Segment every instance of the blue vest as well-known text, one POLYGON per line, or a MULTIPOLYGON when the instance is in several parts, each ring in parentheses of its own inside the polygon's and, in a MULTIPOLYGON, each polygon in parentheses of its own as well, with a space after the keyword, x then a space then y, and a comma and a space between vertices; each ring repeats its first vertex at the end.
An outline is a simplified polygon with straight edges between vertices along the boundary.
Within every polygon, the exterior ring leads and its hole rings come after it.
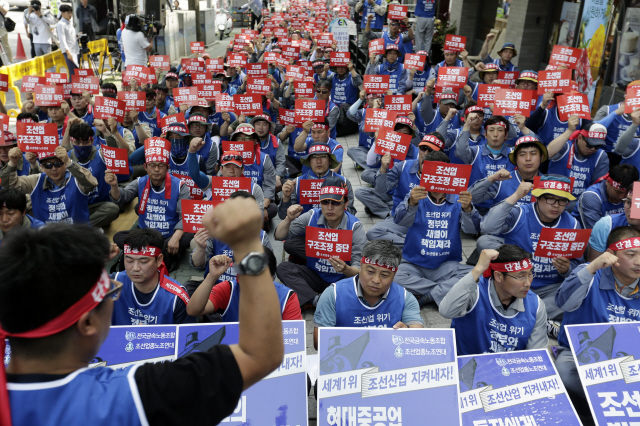
MULTIPOLYGON (((134 285, 125 271, 117 272, 115 279, 123 284, 120 297, 113 305, 112 326, 121 325, 145 325, 174 324, 174 307, 176 303, 185 303, 178 296, 164 289, 158 284, 154 291, 155 293, 150 302, 144 305, 138 302, 135 295, 134 285)), ((167 276, 170 282, 182 288, 180 283, 172 279, 167 276)))
POLYGON ((405 93, 398 93, 398 84, 400 80, 403 70, 403 64, 398 60, 391 66, 385 59, 384 62, 376 67, 376 72, 373 74, 380 75, 390 75, 389 83, 389 87, 393 92, 394 95, 402 95, 405 93))
MULTIPOLYGON (((225 255, 233 259, 234 255, 233 250, 226 244, 222 242, 212 238, 213 246, 211 255, 207 257, 205 265, 206 265, 204 276, 206 278, 209 273, 209 261, 213 256, 220 255, 225 255)), ((233 266, 229 266, 227 270, 216 280, 216 284, 224 281, 235 281, 237 274, 233 266)), ((263 245, 264 245, 265 238, 268 238, 267 234, 262 229, 260 232, 260 238, 263 245)))
MULTIPOLYGON (((328 71, 327 74, 326 78, 327 80, 331 80, 332 79, 334 74, 336 74, 332 71, 328 71)), ((316 84, 319 82, 320 78, 319 74, 315 73, 314 74, 313 79, 314 77, 314 83, 316 84)), ((318 60, 322 60, 320 59, 315 59, 318 60)))
MULTIPOLYGON (((569 148, 561 158, 557 161, 549 161, 548 174, 556 174, 575 178, 572 193, 577 199, 584 192, 586 188, 592 184, 595 179, 594 172, 599 159, 603 155, 607 155, 603 150, 598 150, 584 160, 579 160, 575 152, 571 169, 567 168, 568 161, 571 150, 571 146, 577 141, 569 141, 569 148)), ((575 150, 579 149, 575 146, 575 150)))
POLYGON ((397 185, 393 191, 393 205, 391 211, 391 216, 395 216, 395 211, 398 205, 403 201, 406 196, 415 186, 419 186, 420 182, 420 177, 416 174, 409 171, 417 160, 406 160, 402 165, 402 170, 397 185))
MULTIPOLYGON (((504 244, 515 244, 531 254, 535 252, 540 235, 543 226, 535 210, 535 204, 526 204, 519 207, 521 212, 519 217, 511 230, 499 235, 504 238, 504 244)), ((535 277, 530 288, 538 288, 563 281, 563 279, 557 271, 551 262, 552 258, 533 256, 533 260, 535 277)), ((560 217, 560 219, 554 228, 561 229, 579 229, 579 224, 566 210, 560 217)))
POLYGON ((564 325, 621 322, 634 322, 638 319, 628 311, 632 310, 637 311, 640 307, 640 299, 632 297, 623 297, 615 291, 615 283, 607 283, 614 288, 608 289, 604 289, 600 287, 602 280, 610 280, 614 277, 603 277, 604 270, 600 269, 595 274, 591 283, 587 294, 579 308, 571 312, 565 312, 563 318, 558 339, 559 345, 570 348, 564 325), (618 309, 610 309, 609 307, 614 307, 618 309))
MULTIPOLYGON (((57 127, 57 128, 59 143, 62 144, 64 133, 64 131, 66 127, 64 124, 62 127, 57 127)), ((52 123, 58 125, 51 120, 50 118, 46 120, 45 123, 52 123)))
MULTIPOLYGON (((478 146, 476 156, 474 160, 470 163, 473 165, 470 177, 470 181, 469 184, 472 185, 480 179, 488 177, 503 168, 511 172, 515 170, 515 166, 510 162, 508 157, 502 156, 497 160, 493 158, 491 154, 487 155, 483 155, 484 146, 478 146)), ((513 149, 509 148, 510 152, 513 149)))
MULTIPOLYGON (((365 29, 368 15, 374 16, 374 19, 372 19, 370 26, 371 29, 382 30, 387 14, 381 16, 376 13, 375 12, 372 6, 369 5, 368 2, 364 2, 364 6, 362 10, 361 28, 365 29)), ((376 0, 375 2, 378 6, 382 4, 382 0, 376 0)))
POLYGON ((427 82, 428 82, 430 71, 430 67, 425 63, 425 71, 416 71, 413 78, 413 89, 417 93, 423 92, 427 82))
MULTIPOLYGON (((189 176, 189 171, 188 166, 187 157, 184 158, 181 163, 177 163, 172 154, 169 157, 169 174, 177 174, 187 176, 189 176)), ((196 154, 198 163, 199 166, 202 159, 200 155, 196 154)))
POLYGON ((81 163, 77 160, 77 156, 74 151, 73 160, 78 162, 78 164, 90 171, 97 180, 99 185, 88 194, 88 204, 106 201, 110 201, 109 193, 111 188, 109 184, 106 183, 105 176, 106 166, 101 156, 101 150, 97 150, 93 159, 85 163, 81 163))
MULTIPOLYGON (((163 237, 167 238, 173 234, 175 225, 182 219, 177 213, 177 205, 179 202, 179 196, 181 180, 171 175, 171 195, 169 200, 165 199, 165 187, 160 192, 156 192, 151 184, 145 212, 139 216, 138 224, 140 228, 146 228, 155 229, 162 233, 163 237)), ((138 177, 138 199, 141 200, 146 183, 149 178, 148 176, 138 177)))
MULTIPOLYGON (((157 117, 155 118, 147 116, 146 110, 139 112, 138 117, 138 121, 147 123, 152 133, 151 137, 159 137, 162 133, 162 129, 158 125, 157 118, 164 118, 166 115, 154 107, 154 112, 157 113, 157 117)), ((154 115, 153 113, 150 115, 154 115)))
POLYGON ((638 143, 637 139, 635 139, 630 143, 636 143, 636 148, 630 155, 626 157, 622 156, 621 164, 630 164, 634 166, 638 169, 640 170, 640 143, 638 143))
POLYGON ((489 279, 481 276, 478 285, 478 298, 475 304, 465 316, 453 319, 451 327, 455 329, 457 350, 458 356, 524 350, 535 326, 540 299, 534 292, 529 291, 523 301, 525 310, 510 317, 505 316, 496 310, 492 303, 489 288, 489 279))
POLYGON ((462 258, 461 241, 458 237, 460 232, 460 220, 461 204, 457 202, 459 196, 454 195, 455 202, 451 203, 446 200, 441 205, 437 205, 428 197, 419 201, 418 208, 413 225, 408 229, 403 250, 403 260, 430 269, 437 269, 443 262, 450 261, 460 262, 462 258))
MULTIPOLYGON (((341 179, 346 183, 346 178, 341 175, 336 173, 331 170, 330 169, 326 175, 322 177, 318 177, 311 169, 296 178, 295 184, 296 196, 299 205, 301 198, 300 187, 299 183, 301 179, 319 179, 323 180, 327 177, 332 176, 337 177, 341 179)), ((313 208, 314 209, 321 209, 320 204, 301 204, 303 211, 302 213, 305 213, 313 208)))
POLYGON ((236 89, 236 90, 242 86, 243 80, 241 74, 236 74, 231 80, 228 84, 229 87, 232 87, 236 89))
MULTIPOLYGON (((606 144, 604 148, 607 153, 613 151, 613 148, 618 139, 619 135, 625 132, 630 126, 633 123, 625 117, 625 115, 620 116, 616 115, 616 116, 612 122, 607 128, 607 135, 605 140, 606 144)), ((617 104, 607 106, 608 109, 607 116, 617 109, 619 105, 617 104)), ((637 129, 635 135, 636 137, 640 136, 640 129, 637 129)))
MULTIPOLYGON (((342 146, 331 136, 327 142, 326 142, 330 149, 331 153, 335 155, 338 162, 342 162, 344 150, 342 146), (337 152, 340 148, 343 151, 337 152)), ((307 146, 307 151, 303 154, 306 156, 309 150, 309 148, 314 142, 311 136, 309 136, 305 142, 307 146)), ((303 165, 301 171, 303 174, 312 170, 308 165, 303 165)))
MULTIPOLYGON (((425 123, 420 112, 422 101, 431 102, 431 98, 427 98, 422 100, 418 103, 414 112, 415 118, 416 116, 415 124, 422 134, 426 134, 437 131, 438 126, 441 124, 444 119, 440 112, 437 106, 435 112, 433 119, 430 123, 425 123)), ((451 130, 455 129, 460 128, 459 116, 456 114, 450 121, 449 125, 447 130, 451 130)))
POLYGON ((172 101, 171 101, 169 97, 166 97, 164 107, 161 109, 160 110, 165 116, 169 115, 169 111, 174 105, 172 101))
POLYGON ((402 315, 405 304, 406 289, 393 281, 388 291, 387 297, 374 307, 365 305, 358 297, 357 293, 358 279, 358 275, 350 278, 346 278, 342 280, 332 284, 335 298, 336 327, 392 328, 397 322, 402 321, 402 315))
MULTIPOLYGON (((240 289, 236 279, 229 280, 229 281, 231 288, 231 293, 226 310, 221 314, 222 322, 239 322, 239 305, 240 289)), ((278 297, 281 309, 281 316, 284 311, 287 302, 293 291, 282 284, 274 281, 274 283, 278 297)))
POLYGON ((435 0, 418 0, 415 9, 415 16, 418 17, 433 18, 435 14, 435 0))
POLYGON ((31 198, 33 214, 35 218, 46 223, 61 222, 73 224, 82 223, 89 223, 88 195, 83 194, 78 185, 75 177, 70 176, 66 186, 56 189, 42 189, 47 176, 42 172, 31 194, 31 198))
MULTIPOLYGON (((11 383, 7 385, 11 409, 12 426, 51 425, 81 426, 89 424, 93 426, 124 425, 142 425, 138 410, 143 413, 143 407, 139 400, 137 385, 133 377, 138 366, 131 366, 124 369, 99 368, 85 368, 78 370, 60 380, 26 384, 11 383)), ((146 417, 143 422, 147 424, 146 417)))
POLYGON ((398 62, 403 63, 404 59, 404 54, 413 52, 412 50, 408 50, 402 33, 398 33, 397 39, 392 39, 389 34, 388 31, 384 31, 382 37, 384 41, 385 49, 389 45, 397 45, 400 51, 400 55, 398 58, 398 62))
POLYGON ((93 126, 94 117, 92 112, 90 112, 91 106, 92 105, 88 105, 85 113, 81 118, 79 115, 72 107, 71 112, 72 112, 81 119, 87 124, 91 126, 93 126))
POLYGON ((264 176, 264 162, 267 155, 261 151, 260 156, 260 165, 255 162, 251 165, 244 165, 243 176, 251 178, 252 182, 256 183, 258 186, 262 187, 264 176))
POLYGON ((331 100, 337 105, 344 103, 353 104, 358 98, 359 92, 358 88, 353 85, 353 78, 350 72, 347 72, 345 79, 340 79, 337 73, 333 75, 331 94, 331 100))
POLYGON ((293 132, 289 135, 289 139, 287 155, 294 159, 299 160, 306 156, 306 152, 295 152, 294 147, 296 138, 299 136, 303 129, 300 127, 296 127, 293 132))
POLYGON ((278 138, 269 132, 268 139, 269 137, 266 148, 263 141, 260 142, 261 148, 261 152, 263 152, 269 156, 275 169, 276 159, 276 155, 279 144, 278 138))
POLYGON ((38 229, 44 226, 45 224, 45 223, 27 214, 27 218, 30 220, 31 224, 31 228, 38 229))
POLYGON ((557 105, 553 107, 545 110, 546 116, 543 124, 539 129, 537 133, 540 139, 543 143, 546 146, 566 131, 568 127, 568 122, 564 122, 559 119, 557 105))
POLYGON ((496 58, 498 59, 494 59, 492 63, 498 66, 501 71, 505 71, 509 72, 514 71, 518 71, 518 67, 515 66, 511 61, 506 65, 502 65, 501 60, 501 58, 496 58))
MULTIPOLYGON (((346 278, 344 274, 337 273, 331 264, 327 259, 311 257, 307 257, 306 266, 317 273, 324 281, 331 283, 346 278)), ((321 209, 312 209, 313 213, 309 221, 308 226, 323 228, 327 226, 318 224, 318 220, 322 215, 321 209)), ((358 218, 346 211, 344 213, 347 217, 347 230, 353 230, 356 223, 361 222, 358 218)), ((345 263, 351 266, 351 260, 345 263)))
MULTIPOLYGON (((522 181, 521 176, 515 171, 512 172, 512 178, 508 180, 498 182, 498 193, 497 191, 496 196, 492 201, 493 205, 497 204, 512 195, 516 190, 519 186, 522 181)), ((529 193, 516 202, 516 205, 523 206, 531 203, 531 190, 529 193)))
MULTIPOLYGON (((591 186, 585 190, 581 196, 582 197, 588 192, 596 194, 602 203, 601 209, 600 211, 601 217, 610 216, 614 214, 624 213, 624 201, 617 204, 614 204, 609 201, 606 192, 606 183, 607 182, 603 181, 599 183, 591 186)), ((578 206, 573 210, 572 214, 580 223, 584 228, 584 224, 582 224, 578 206)))

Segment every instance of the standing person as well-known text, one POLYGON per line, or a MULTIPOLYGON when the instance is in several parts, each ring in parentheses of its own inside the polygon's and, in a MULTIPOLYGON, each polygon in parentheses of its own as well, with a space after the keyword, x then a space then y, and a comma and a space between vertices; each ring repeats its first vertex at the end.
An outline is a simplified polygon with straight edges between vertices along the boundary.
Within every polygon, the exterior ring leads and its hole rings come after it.
POLYGON ((78 67, 79 60, 78 57, 80 52, 75 29, 71 23, 71 19, 73 14, 71 5, 63 4, 59 8, 61 18, 56 27, 56 31, 59 42, 59 46, 65 59, 67 65, 68 75, 72 76, 78 67))
POLYGON ((148 59, 147 54, 153 50, 152 40, 157 30, 154 26, 151 38, 146 38, 142 30, 140 18, 135 15, 128 15, 126 22, 126 26, 121 35, 126 59, 125 67, 129 65, 137 65, 146 66, 148 59))
POLYGON ((30 46, 31 58, 35 58, 35 51, 33 43, 33 38, 32 29, 29 24, 27 18, 29 14, 29 9, 25 8, 23 12, 23 23, 25 28, 25 32, 26 32, 30 42, 30 46))
POLYGON ((486 37, 480 53, 481 60, 486 64, 492 63, 497 65, 501 71, 519 71, 518 67, 510 61, 517 56, 517 51, 513 43, 504 43, 502 47, 498 52, 499 58, 493 59, 490 55, 488 46, 490 41, 495 38, 496 34, 494 33, 489 33, 486 37))
POLYGON ((41 2, 38 0, 33 0, 29 8, 29 12, 27 19, 32 29, 33 35, 32 43, 33 41, 36 56, 40 56, 51 52, 52 32, 51 34, 50 26, 56 24, 56 20, 49 11, 43 12, 41 9, 41 2))
POLYGON ((79 32, 80 32, 89 36, 89 41, 92 41, 96 39, 95 34, 98 28, 97 23, 97 11, 94 6, 88 5, 88 0, 81 0, 80 6, 76 8, 76 15, 78 28, 79 32))
POLYGON ((386 17, 387 7, 386 1, 378 0, 360 0, 355 7, 356 12, 358 13, 362 12, 361 28, 365 28, 368 24, 371 29, 382 31, 386 17), (369 16, 371 16, 371 20, 369 20, 369 16))
POLYGON ((418 51, 422 50, 428 53, 429 55, 433 38, 435 15, 435 0, 417 0, 415 11, 416 22, 415 23, 415 42, 414 49, 418 51))
POLYGON ((0 3, 0 41, 10 63, 2 65, 10 65, 13 57, 11 49, 9 44, 8 37, 8 32, 5 26, 5 17, 9 11, 10 7, 8 1, 2 0, 0 3))

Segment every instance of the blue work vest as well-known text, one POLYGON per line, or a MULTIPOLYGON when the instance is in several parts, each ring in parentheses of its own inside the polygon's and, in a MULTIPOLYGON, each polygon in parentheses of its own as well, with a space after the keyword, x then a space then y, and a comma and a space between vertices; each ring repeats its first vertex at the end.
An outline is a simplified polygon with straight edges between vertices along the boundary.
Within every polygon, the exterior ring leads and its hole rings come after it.
POLYGON ((266 147, 264 145, 264 141, 260 142, 261 147, 261 151, 269 156, 275 169, 276 159, 276 155, 279 144, 279 141, 277 137, 270 133, 268 135, 268 139, 266 147))
MULTIPOLYGON (((600 199, 602 203, 600 213, 601 217, 610 216, 614 214, 624 213, 624 201, 617 204, 614 204, 609 201, 606 192, 606 183, 607 182, 603 181, 591 186, 584 191, 581 197, 588 193, 594 193, 600 199)), ((581 224, 583 226, 580 215, 578 206, 573 210, 572 214, 581 224)))
MULTIPOLYGON (((476 156, 471 163, 473 165, 469 181, 469 184, 472 185, 479 180, 489 176, 501 169, 505 169, 511 172, 515 171, 515 166, 510 162, 508 156, 503 155, 498 159, 494 159, 491 154, 483 155, 483 146, 478 146, 477 149, 476 156)), ((512 151, 512 149, 508 147, 508 152, 512 151)))
POLYGON ((331 100, 338 106, 343 103, 352 104, 358 99, 359 93, 359 89, 353 85, 353 78, 350 72, 347 72, 346 77, 341 80, 336 72, 333 76, 331 94, 331 100))
POLYGON ((394 95, 402 95, 405 93, 398 93, 398 85, 404 68, 402 63, 398 60, 393 65, 389 64, 385 58, 384 62, 376 67, 376 72, 373 74, 380 75, 390 75, 389 84, 389 89, 392 90, 394 95))
MULTIPOLYGON (((180 175, 189 176, 189 171, 187 157, 184 158, 181 163, 176 162, 172 154, 169 157, 169 174, 176 174, 180 175)), ((200 155, 196 154, 198 164, 199 166, 202 159, 200 155)))
POLYGON ((418 17, 433 18, 435 15, 435 0, 417 0, 415 8, 415 16, 418 17))
POLYGON ((398 62, 403 63, 404 59, 404 55, 407 53, 412 53, 412 49, 408 49, 405 43, 405 40, 402 33, 398 33, 398 36, 394 39, 391 38, 388 31, 384 31, 382 36, 384 43, 385 49, 389 45, 397 45, 401 54, 398 58, 398 62))
POLYGON ((358 274, 356 276, 342 280, 332 284, 335 298, 336 327, 392 328, 398 322, 402 321, 402 315, 405 304, 406 291, 403 287, 393 281, 386 296, 378 305, 373 307, 366 305, 359 299, 357 294, 358 280, 358 274))
POLYGON ((537 132, 538 136, 545 146, 549 145, 552 141, 564 133, 568 127, 568 121, 561 121, 558 115, 557 105, 544 111, 546 115, 543 124, 537 132))
MULTIPOLYGON (((640 143, 637 143, 636 148, 630 155, 626 157, 622 156, 621 164, 630 164, 634 166, 638 169, 640 170, 640 143)), ((636 143, 636 142, 635 138, 633 142, 631 143, 636 143)))
MULTIPOLYGON (((213 256, 220 255, 225 255, 232 259, 233 259, 234 255, 233 250, 226 244, 222 242, 212 238, 213 244, 211 255, 207 257, 205 265, 206 265, 204 276, 206 278, 209 273, 209 261, 213 256)), ((215 281, 218 283, 225 281, 233 281, 237 278, 237 273, 233 267, 234 266, 229 266, 225 272, 215 281)), ((265 238, 268 238, 267 234, 262 229, 260 232, 260 238, 264 247, 265 238)))
POLYGON ((155 107, 151 115, 152 117, 156 112, 157 114, 155 118, 148 116, 146 111, 139 112, 138 116, 138 120, 147 124, 153 134, 148 136, 152 137, 159 137, 162 133, 162 129, 158 126, 157 119, 160 118, 164 118, 165 114, 160 111, 155 107))
MULTIPOLYGON (((571 168, 567 168, 571 148, 577 141, 568 141, 569 147, 564 154, 558 161, 549 161, 548 174, 556 174, 569 177, 575 177, 572 193, 577 199, 584 192, 587 187, 591 186, 595 178, 593 174, 597 164, 601 156, 607 154, 602 150, 598 150, 584 160, 579 160, 575 152, 571 168)), ((577 152, 577 145, 575 149, 577 152)))
POLYGON ((85 163, 80 163, 77 159, 77 154, 73 150, 73 160, 78 162, 78 164, 90 171, 97 180, 99 185, 93 189, 88 195, 88 203, 91 204, 110 200, 109 192, 110 194, 111 187, 105 180, 105 176, 106 166, 102 157, 101 156, 101 150, 96 151, 93 159, 85 163))
MULTIPOLYGON (((325 143, 330 147, 331 153, 335 155, 338 162, 342 162, 344 150, 340 143, 338 143, 333 137, 329 137, 331 138, 325 143), (338 154, 336 151, 342 148, 342 152, 338 154)), ((307 149, 303 154, 304 157, 308 154, 309 148, 314 142, 311 136, 308 136, 306 141, 307 149)), ((312 171, 310 167, 306 165, 302 165, 301 171, 303 174, 312 171)))
POLYGON ((393 205, 391 211, 391 216, 395 216, 395 211, 398 205, 402 203, 407 194, 411 191, 413 187, 420 185, 420 178, 418 174, 409 172, 417 160, 406 160, 402 165, 402 170, 397 185, 393 191, 393 205))
MULTIPOLYGON (((300 203, 301 197, 300 180, 305 179, 314 179, 323 180, 327 177, 333 176, 341 179, 346 183, 346 178, 341 175, 336 173, 331 170, 326 174, 322 177, 318 177, 311 169, 300 176, 296 178, 295 184, 297 201, 300 203)), ((320 204, 300 204, 303 208, 303 213, 305 213, 313 208, 314 209, 320 209, 320 204)))
MULTIPOLYGON (((375 12, 372 6, 369 5, 368 2, 364 2, 364 6, 362 10, 361 28, 365 29, 367 21, 367 17, 371 14, 375 18, 371 21, 370 26, 371 29, 382 30, 387 14, 381 16, 376 13, 375 12)), ((379 6, 381 5, 383 0, 376 0, 375 3, 379 6)))
POLYGON ((251 178, 252 181, 262 188, 263 181, 264 177, 264 161, 267 156, 264 152, 260 152, 260 165, 255 162, 251 165, 244 165, 243 176, 246 177, 251 178))
MULTIPOLYGON (((163 187, 161 191, 156 192, 151 184, 145 212, 139 216, 138 224, 140 228, 146 228, 155 229, 162 233, 163 237, 167 238, 173 234, 175 226, 181 219, 177 212, 177 205, 179 202, 179 196, 181 180, 173 176, 170 176, 171 182, 171 195, 169 200, 165 199, 165 188, 163 187)), ((148 176, 138 177, 138 199, 142 201, 142 196, 146 183, 149 178, 148 176)))
POLYGON ((169 115, 169 110, 174 106, 173 101, 171 101, 169 97, 166 97, 164 107, 161 109, 160 110, 165 116, 169 115))
POLYGON ((47 176, 42 172, 33 190, 30 195, 31 197, 33 216, 37 219, 46 223, 61 222, 73 224, 83 223, 87 224, 90 222, 89 218, 88 197, 80 189, 74 176, 70 176, 66 185, 57 189, 42 189, 47 176))
POLYGON ((417 93, 423 92, 427 82, 429 78, 431 68, 425 63, 425 71, 416 71, 413 78, 413 89, 417 93))
POLYGON ((299 136, 303 129, 300 127, 296 127, 293 132, 289 135, 289 139, 287 155, 292 158, 297 160, 301 160, 305 155, 306 157, 306 152, 295 152, 294 147, 296 138, 299 136))
MULTIPOLYGON (((613 121, 607 128, 607 135, 605 139, 606 144, 604 148, 606 152, 611 152, 620 135, 628 129, 632 123, 632 121, 628 120, 625 115, 619 116, 617 114, 613 121)), ((607 106, 607 115, 611 114, 614 111, 618 108, 619 104, 616 104, 607 106)), ((640 136, 640 128, 636 130, 635 137, 640 136)))
MULTIPOLYGON (((522 181, 521 176, 515 171, 511 171, 512 178, 508 180, 498 182, 498 193, 497 191, 496 196, 492 201, 493 205, 497 204, 512 195, 516 190, 519 186, 522 181)), ((531 203, 531 190, 527 194, 516 202, 516 205, 526 205, 531 203)))
MULTIPOLYGON (((240 288, 235 278, 229 281, 231 288, 231 293, 226 310, 221 314, 222 322, 239 322, 239 306, 240 288)), ((281 309, 281 316, 283 313, 287 302, 289 298, 293 293, 292 290, 280 283, 274 281, 273 283, 276 289, 281 309)))

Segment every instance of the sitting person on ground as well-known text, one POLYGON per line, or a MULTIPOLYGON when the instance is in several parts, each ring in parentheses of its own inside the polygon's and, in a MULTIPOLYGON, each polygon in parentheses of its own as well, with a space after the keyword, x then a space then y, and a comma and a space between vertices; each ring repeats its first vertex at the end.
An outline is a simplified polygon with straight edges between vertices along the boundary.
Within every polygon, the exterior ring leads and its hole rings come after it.
POLYGON ((26 213, 27 209, 27 198, 25 194, 13 188, 0 188, 0 217, 0 241, 2 241, 8 232, 15 228, 22 227, 33 228, 37 229, 45 225, 43 222, 34 218, 26 213))
POLYGON ((389 75, 389 91, 394 95, 405 95, 408 73, 404 67, 402 61, 403 56, 400 51, 401 48, 395 44, 390 44, 385 47, 384 59, 382 63, 378 64, 378 55, 374 53, 370 55, 369 63, 364 75, 389 75))

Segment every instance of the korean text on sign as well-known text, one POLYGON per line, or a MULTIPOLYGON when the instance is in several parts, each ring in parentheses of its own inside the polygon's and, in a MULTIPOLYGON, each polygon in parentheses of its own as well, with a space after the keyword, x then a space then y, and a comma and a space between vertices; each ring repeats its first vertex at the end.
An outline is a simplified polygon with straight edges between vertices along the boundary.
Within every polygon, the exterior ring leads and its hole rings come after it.
POLYGON ((405 159, 408 152, 411 141, 411 136, 396 132, 387 128, 382 128, 379 132, 376 141, 375 153, 383 155, 389 152, 392 158, 401 161, 405 159))
POLYGON ((116 148, 107 146, 103 144, 101 147, 103 155, 106 168, 112 172, 117 175, 129 175, 129 169, 128 154, 127 149, 123 148, 116 148))
POLYGON ((592 229, 565 229, 543 228, 540 235, 534 255, 540 257, 556 258, 554 257, 580 258, 584 254, 592 229))
POLYGON ((469 179, 471 172, 472 166, 429 161, 425 161, 423 167, 422 175, 420 185, 424 187, 431 192, 454 194, 458 194, 463 191, 466 191, 469 184, 469 179))
POLYGON ((203 227, 201 220, 203 215, 207 212, 208 209, 213 207, 219 202, 213 201, 189 200, 181 200, 182 206, 182 216, 184 232, 195 233, 203 227))
POLYGON ((244 165, 250 165, 254 164, 254 141, 223 141, 222 144, 224 152, 231 151, 236 151, 240 153, 243 157, 244 165))
POLYGON ((232 193, 239 191, 245 191, 251 193, 251 179, 247 177, 232 177, 213 176, 211 179, 211 184, 212 200, 224 201, 229 198, 232 193))
POLYGON ((295 99, 295 111, 296 123, 301 124, 308 121, 319 122, 325 122, 325 110, 326 100, 305 100, 295 99))
POLYGON ((306 256, 311 257, 326 259, 337 257, 344 261, 351 261, 352 230, 337 230, 306 226, 306 256))

